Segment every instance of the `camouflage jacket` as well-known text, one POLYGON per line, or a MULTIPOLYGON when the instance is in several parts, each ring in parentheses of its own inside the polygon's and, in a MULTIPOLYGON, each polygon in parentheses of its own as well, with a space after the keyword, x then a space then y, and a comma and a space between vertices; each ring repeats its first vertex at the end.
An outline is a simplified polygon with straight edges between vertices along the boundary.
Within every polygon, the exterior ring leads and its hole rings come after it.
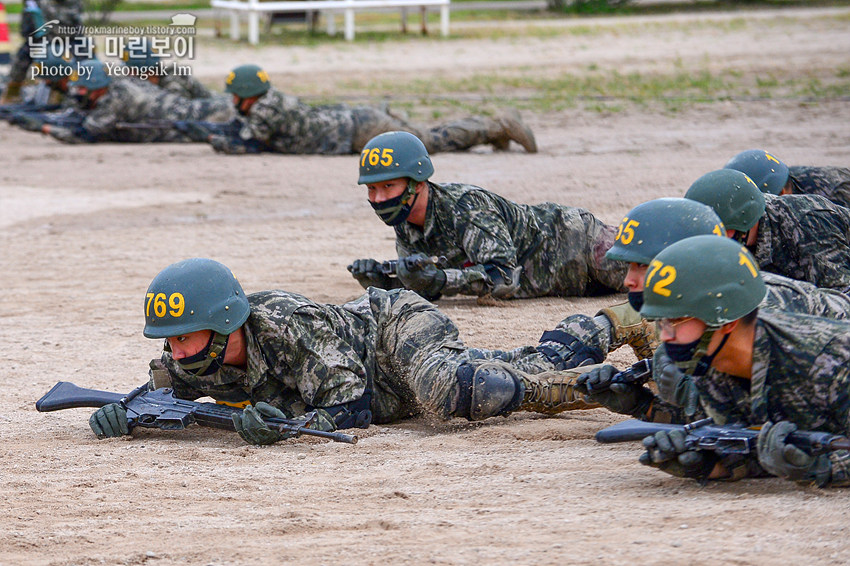
POLYGON ((225 365, 215 374, 208 376, 193 376, 183 371, 173 359, 166 343, 161 360, 170 372, 175 393, 179 398, 194 399, 204 396, 235 403, 246 401, 270 403, 291 415, 303 414, 307 406, 328 407, 358 400, 363 395, 368 383, 378 373, 375 357, 376 320, 355 303, 343 305, 319 305, 300 295, 281 291, 268 291, 248 295, 251 313, 243 327, 247 346, 247 369, 225 365))
POLYGON ((240 135, 243 140, 256 140, 263 143, 274 151, 287 154, 351 154, 354 129, 354 123, 351 108, 345 105, 323 106, 313 106, 302 103, 297 97, 285 94, 271 87, 268 92, 259 98, 251 108, 240 135))
MULTIPOLYGON (((184 75, 164 74, 159 76, 159 87, 187 99, 200 99, 209 98, 223 95, 216 95, 191 75, 184 75)), ((228 96, 226 101, 230 102, 230 97, 228 96)))
MULTIPOLYGON (((705 376, 694 378, 704 410, 719 424, 738 423, 749 425, 760 425, 769 420, 775 422, 786 420, 793 422, 802 430, 821 431, 844 435, 850 434, 850 322, 764 309, 759 311, 755 331, 751 381, 747 381, 711 370, 705 376)), ((846 450, 831 453, 832 471, 831 484, 835 486, 850 485, 850 454, 846 450)))
POLYGON ((792 182, 794 194, 820 195, 841 206, 850 207, 850 168, 829 167, 793 166, 789 170, 789 178, 792 182))
POLYGON ((512 296, 518 298, 549 296, 581 296, 621 291, 627 265, 622 262, 613 262, 605 258, 605 253, 613 243, 616 229, 601 222, 587 210, 548 203, 533 206, 514 203, 479 187, 463 184, 437 184, 429 182, 429 197, 423 229, 407 222, 395 227, 397 252, 400 258, 419 252, 429 255, 446 256, 448 261, 447 282, 441 293, 448 295, 456 294, 487 295, 495 287, 487 269, 499 268, 505 281, 514 281, 518 270, 519 282, 512 296))
POLYGON ((765 195, 766 211, 758 225, 758 237, 752 252, 761 270, 812 283, 819 287, 846 289, 850 286, 850 210, 834 204, 823 197, 810 195, 791 195, 783 196, 765 195))
POLYGON ((121 123, 143 124, 160 121, 189 120, 202 120, 214 122, 226 122, 234 118, 235 110, 225 97, 190 100, 163 90, 148 82, 132 78, 113 80, 108 88, 107 93, 98 100, 96 105, 86 116, 82 124, 83 133, 65 128, 52 128, 51 133, 60 140, 69 142, 82 141, 106 141, 140 143, 159 142, 187 142, 192 140, 171 127, 157 127, 136 129, 121 127, 121 123), (81 138, 80 134, 87 135, 87 139, 81 138))

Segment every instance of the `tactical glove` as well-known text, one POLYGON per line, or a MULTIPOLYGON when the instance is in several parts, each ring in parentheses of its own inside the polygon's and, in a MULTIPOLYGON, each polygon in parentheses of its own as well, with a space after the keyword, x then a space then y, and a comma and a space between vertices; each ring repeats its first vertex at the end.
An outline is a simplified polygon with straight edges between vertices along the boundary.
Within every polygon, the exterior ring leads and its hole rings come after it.
POLYGON ((232 142, 228 137, 220 135, 213 135, 208 139, 216 152, 228 154, 242 154, 247 153, 246 147, 242 144, 232 142))
POLYGON ((406 288, 413 290, 429 300, 437 299, 447 280, 445 272, 433 264, 425 254, 419 253, 398 260, 397 275, 406 288), (417 262, 422 267, 416 267, 417 262))
POLYGON ((231 416, 235 428, 240 437, 248 443, 256 445, 268 445, 293 436, 287 433, 281 433, 277 427, 269 427, 262 418, 287 418, 283 412, 265 402, 259 402, 254 406, 248 405, 241 414, 234 412, 231 416))
POLYGON ((392 279, 389 275, 385 274, 381 271, 381 263, 373 259, 358 259, 346 268, 364 289, 370 286, 385 289, 390 289, 394 287, 392 279))
POLYGON ((632 383, 613 383, 613 378, 619 371, 612 365, 603 365, 579 376, 576 381, 575 389, 586 395, 586 401, 600 404, 614 412, 641 418, 645 416, 651 405, 654 395, 648 388, 632 383))
POLYGON ((110 437, 117 437, 130 434, 128 425, 126 409, 117 403, 112 403, 103 406, 90 416, 89 423, 92 430, 99 439, 110 437))
POLYGON ((758 438, 757 447, 759 462, 762 467, 771 474, 796 482, 808 484, 813 483, 820 487, 827 485, 831 478, 832 468, 828 453, 813 457, 790 443, 786 442, 787 436, 797 430, 797 426, 789 421, 781 421, 774 424, 768 421, 763 425, 758 438))
POLYGON ((686 415, 691 416, 695 414, 699 404, 699 394, 691 376, 681 371, 667 354, 663 343, 656 351, 652 361, 653 373, 653 378, 658 388, 660 398, 669 403, 684 410, 686 415))
POLYGON ((647 451, 640 456, 639 460, 641 464, 657 468, 664 472, 677 477, 697 479, 703 481, 707 479, 717 462, 716 456, 710 452, 693 450, 686 446, 686 432, 679 430, 660 431, 651 436, 644 438, 642 442, 647 451))

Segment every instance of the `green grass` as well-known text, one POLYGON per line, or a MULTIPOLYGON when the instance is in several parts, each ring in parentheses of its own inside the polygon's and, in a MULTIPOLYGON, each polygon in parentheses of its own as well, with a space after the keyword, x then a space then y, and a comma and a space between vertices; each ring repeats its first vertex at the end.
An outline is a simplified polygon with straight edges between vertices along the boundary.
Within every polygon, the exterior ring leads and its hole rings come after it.
MULTIPOLYGON (((630 107, 659 107, 666 112, 675 112, 693 105, 732 100, 768 99, 806 102, 850 97, 850 73, 842 68, 824 76, 783 76, 776 72, 752 75, 735 70, 712 72, 707 69, 686 69, 677 66, 669 73, 621 73, 617 71, 592 71, 583 75, 567 73, 552 77, 538 77, 529 72, 476 74, 460 79, 438 79, 394 81, 345 80, 336 84, 333 89, 361 99, 380 98, 387 92, 393 92, 393 106, 404 103, 413 107, 425 105, 431 113, 434 107, 450 110, 480 111, 510 105, 539 112, 558 111, 577 107, 600 112, 618 112, 630 107)), ((326 101, 334 100, 330 92, 308 98, 326 101)))

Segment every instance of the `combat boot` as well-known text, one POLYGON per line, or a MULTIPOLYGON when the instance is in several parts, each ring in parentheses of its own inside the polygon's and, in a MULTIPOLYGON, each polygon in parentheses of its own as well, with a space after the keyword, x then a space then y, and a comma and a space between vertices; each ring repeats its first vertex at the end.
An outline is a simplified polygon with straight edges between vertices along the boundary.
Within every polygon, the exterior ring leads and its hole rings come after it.
POLYGON ((603 309, 599 312, 611 321, 612 328, 610 350, 614 350, 625 344, 630 345, 638 359, 652 358, 655 350, 659 344, 654 323, 645 319, 626 302, 603 309))
POLYGON ((578 376, 591 368, 584 367, 576 370, 554 371, 533 375, 523 376, 521 380, 525 390, 522 404, 516 409, 522 411, 528 411, 552 415, 571 410, 591 409, 600 407, 601 405, 585 401, 582 394, 576 391, 574 386, 578 376))
POLYGON ((490 143, 498 150, 507 150, 511 140, 518 143, 529 153, 537 153, 537 146, 534 135, 530 128, 522 122, 519 113, 516 109, 510 109, 496 119, 500 128, 498 132, 491 138, 490 143))
POLYGON ((19 102, 22 85, 24 83, 17 81, 9 81, 7 84, 0 99, 0 104, 7 104, 19 102))
POLYGON ((587 366, 579 369, 545 373, 537 375, 529 375, 503 362, 487 362, 480 365, 464 364, 458 368, 457 375, 458 382, 457 399, 451 414, 468 418, 471 422, 498 415, 507 415, 517 410, 532 411, 547 414, 555 414, 568 410, 596 408, 600 405, 585 402, 575 390, 574 385, 578 375, 596 366, 587 366))

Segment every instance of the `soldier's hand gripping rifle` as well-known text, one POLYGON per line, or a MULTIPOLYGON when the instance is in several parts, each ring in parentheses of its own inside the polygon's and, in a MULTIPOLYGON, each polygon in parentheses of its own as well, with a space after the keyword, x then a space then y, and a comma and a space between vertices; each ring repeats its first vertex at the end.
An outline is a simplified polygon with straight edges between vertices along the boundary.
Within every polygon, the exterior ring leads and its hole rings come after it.
POLYGON ((448 259, 444 256, 437 256, 423 257, 406 257, 382 262, 380 269, 382 274, 393 276, 397 275, 398 265, 400 261, 405 262, 408 271, 420 270, 430 264, 434 265, 440 268, 444 268, 448 266, 448 259))
MULTIPOLYGON (((236 431, 230 415, 241 412, 240 408, 215 403, 190 401, 176 398, 171 388, 162 388, 151 391, 146 384, 135 389, 127 395, 79 387, 69 382, 60 381, 36 403, 36 410, 46 412, 71 408, 88 407, 98 408, 111 403, 119 403, 127 412, 128 427, 158 428, 165 430, 183 430, 193 423, 202 426, 236 431)), ((307 428, 316 418, 316 412, 311 412, 298 419, 283 419, 273 418, 265 419, 266 424, 290 436, 310 435, 325 438, 335 441, 356 444, 357 436, 336 432, 328 432, 307 428)))
MULTIPOLYGON (((611 443, 633 441, 639 441, 660 431, 680 430, 686 434, 685 445, 687 450, 707 451, 715 453, 720 458, 732 455, 740 455, 757 454, 758 429, 732 425, 716 426, 710 417, 684 425, 679 425, 648 422, 637 420, 628 420, 606 428, 596 433, 596 441, 603 443, 611 443)), ((850 439, 844 436, 823 432, 798 430, 788 435, 786 441, 813 456, 836 450, 850 450, 850 439)))

